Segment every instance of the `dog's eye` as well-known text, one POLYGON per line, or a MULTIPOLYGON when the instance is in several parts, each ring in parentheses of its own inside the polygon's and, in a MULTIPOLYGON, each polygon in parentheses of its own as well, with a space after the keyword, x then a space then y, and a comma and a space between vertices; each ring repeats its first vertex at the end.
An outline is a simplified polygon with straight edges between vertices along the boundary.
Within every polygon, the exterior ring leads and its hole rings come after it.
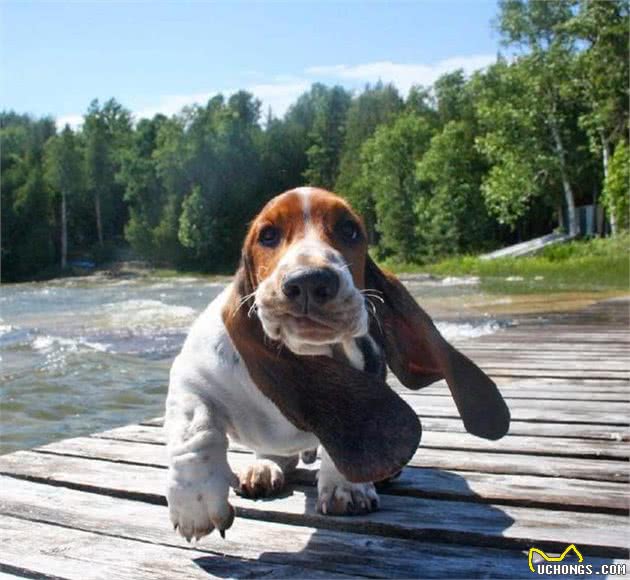
POLYGON ((345 220, 338 223, 337 229, 343 240, 350 243, 358 240, 360 236, 360 230, 358 225, 352 220, 345 220))
POLYGON ((266 226, 260 231, 259 236, 259 243, 265 246, 270 247, 275 247, 280 240, 280 231, 277 227, 273 226, 266 226))

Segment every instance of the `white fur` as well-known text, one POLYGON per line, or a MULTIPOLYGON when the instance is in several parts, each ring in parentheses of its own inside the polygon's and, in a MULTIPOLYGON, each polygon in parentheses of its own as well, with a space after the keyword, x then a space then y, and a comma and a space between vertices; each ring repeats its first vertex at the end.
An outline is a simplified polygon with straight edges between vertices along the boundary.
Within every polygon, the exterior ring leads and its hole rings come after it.
MULTIPOLYGON (((185 538, 201 537, 229 520, 228 492, 230 486, 237 486, 236 478, 227 461, 228 434, 231 439, 249 447, 259 454, 289 456, 317 447, 319 443, 314 434, 298 430, 254 384, 242 360, 233 346, 222 319, 222 309, 231 291, 229 286, 216 298, 194 323, 180 353, 172 366, 166 408, 169 462, 167 494, 171 520, 185 538)), ((317 487, 322 490, 364 490, 366 484, 348 484, 325 453, 317 487)))

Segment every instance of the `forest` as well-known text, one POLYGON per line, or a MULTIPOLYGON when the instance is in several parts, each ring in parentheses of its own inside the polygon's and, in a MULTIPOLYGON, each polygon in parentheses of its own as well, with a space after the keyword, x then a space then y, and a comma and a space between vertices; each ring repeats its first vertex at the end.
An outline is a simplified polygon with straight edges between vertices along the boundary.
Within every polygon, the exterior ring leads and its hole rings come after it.
POLYGON ((360 93, 316 83, 292 105, 281 119, 261 109, 260 101, 245 91, 212 97, 207 103, 184 108, 177 115, 138 119, 117 100, 90 103, 79 128, 57 127, 54 120, 6 110, 0 114, 2 219, 2 281, 20 281, 60 275, 78 260, 105 263, 122 251, 155 265, 189 271, 230 272, 237 263, 247 223, 270 197, 297 185, 315 185, 333 190, 347 198, 364 217, 376 258, 423 265, 451 255, 477 253, 560 229, 579 235, 576 207, 595 203, 603 206, 610 234, 629 230, 629 154, 628 144, 629 8, 628 0, 501 0, 495 22, 502 48, 494 64, 467 77, 462 71, 447 72, 430 87, 417 86, 404 96, 391 84, 369 84, 360 93))

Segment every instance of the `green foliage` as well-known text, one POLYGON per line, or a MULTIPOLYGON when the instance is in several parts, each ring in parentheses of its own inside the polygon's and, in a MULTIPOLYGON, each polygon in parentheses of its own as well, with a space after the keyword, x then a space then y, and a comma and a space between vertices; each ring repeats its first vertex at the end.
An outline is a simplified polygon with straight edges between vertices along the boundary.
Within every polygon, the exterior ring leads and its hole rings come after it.
POLYGON ((419 182, 426 184, 429 194, 421 196, 417 201, 415 211, 418 218, 417 230, 426 259, 434 259, 439 256, 481 249, 491 244, 496 225, 489 214, 481 194, 481 180, 487 169, 485 162, 474 147, 474 125, 463 121, 449 121, 440 133, 433 137, 429 148, 416 169, 419 182))
POLYGON ((432 129, 426 119, 414 113, 403 113, 390 125, 379 127, 371 138, 366 141, 361 149, 362 181, 369 184, 375 204, 375 212, 377 220, 377 230, 380 235, 378 246, 383 256, 394 254, 404 260, 412 260, 418 257, 417 219, 413 208, 420 193, 419 184, 416 177, 416 165, 428 147, 432 134, 432 129))
POLYGON ((622 137, 628 126, 628 101, 629 91, 628 82, 630 62, 628 55, 628 37, 630 4, 625 0, 581 0, 579 11, 565 24, 566 31, 582 43, 586 43, 586 48, 578 52, 576 59, 577 74, 575 81, 582 95, 592 104, 580 117, 581 124, 589 133, 594 151, 601 152, 602 147, 611 144, 622 137))
POLYGON ((2 191, 1 201, 2 235, 2 279, 19 279, 43 269, 55 260, 54 243, 55 222, 50 198, 44 178, 43 165, 44 147, 46 142, 54 133, 54 122, 47 118, 36 121, 27 116, 13 113, 1 113, 0 118, 0 139, 2 143, 0 160, 2 191))
POLYGON ((123 202, 124 190, 116 181, 116 176, 121 167, 123 153, 131 137, 131 114, 111 98, 102 107, 96 99, 90 105, 87 113, 84 117, 83 134, 85 141, 85 170, 87 189, 94 202, 94 221, 96 237, 93 241, 97 241, 102 247, 106 238, 121 237, 127 217, 126 206, 123 202))
POLYGON ((367 86, 363 93, 353 100, 347 114, 345 138, 341 157, 339 174, 335 186, 336 191, 347 198, 350 202, 364 217, 368 231, 372 240, 376 221, 374 202, 369 185, 362 180, 361 163, 361 148, 364 142, 372 136, 377 127, 389 124, 399 114, 403 107, 403 102, 397 90, 391 85, 385 85, 378 83, 373 87, 367 86))
POLYGON ((47 181, 51 188, 57 192, 70 196, 79 195, 84 186, 84 177, 81 151, 75 135, 67 124, 60 134, 50 138, 45 145, 45 155, 44 164, 47 181))
POLYGON ((622 140, 618 144, 613 155, 605 182, 602 201, 609 214, 614 214, 616 217, 616 224, 618 231, 628 231, 630 227, 630 151, 627 143, 622 140))
MULTIPOLYGON (((576 68, 575 83, 581 95, 591 105, 579 114, 579 122, 589 135, 591 149, 601 160, 605 183, 609 178, 609 164, 612 151, 622 145, 628 134, 628 111, 630 63, 628 39, 630 4, 625 0, 581 0, 580 9, 566 25, 566 30, 587 46, 576 55, 576 68)), ((617 208, 611 197, 606 193, 605 205, 614 232, 627 227, 627 205, 617 208)), ((624 196, 616 196, 621 203, 624 196)))
POLYGON ((311 93, 313 112, 313 120, 309 135, 310 145, 306 152, 308 166, 304 173, 304 179, 310 185, 332 189, 337 178, 341 153, 345 132, 345 121, 351 98, 349 93, 341 87, 337 86, 330 89, 320 84, 312 86, 311 93))
POLYGON ((464 255, 450 258, 428 266, 390 263, 385 265, 396 272, 422 272, 440 276, 478 276, 480 280, 480 289, 485 292, 512 293, 541 293, 574 291, 628 291, 630 275, 630 238, 626 235, 620 235, 615 238, 595 239, 568 243, 550 247, 535 256, 516 258, 506 258, 491 260, 483 260, 477 257, 464 255))

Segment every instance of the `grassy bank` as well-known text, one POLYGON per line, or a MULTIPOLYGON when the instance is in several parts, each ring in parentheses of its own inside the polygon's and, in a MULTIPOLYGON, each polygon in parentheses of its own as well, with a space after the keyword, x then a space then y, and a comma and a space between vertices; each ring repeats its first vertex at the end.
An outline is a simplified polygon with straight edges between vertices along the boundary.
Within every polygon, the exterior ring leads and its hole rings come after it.
POLYGON ((479 276, 482 289, 489 292, 520 293, 559 291, 628 291, 630 275, 630 236, 625 235, 614 238, 577 241, 548 248, 534 256, 518 258, 504 258, 492 260, 482 260, 474 256, 457 256, 432 264, 424 265, 404 264, 388 262, 383 265, 398 273, 427 273, 439 276, 479 276))

